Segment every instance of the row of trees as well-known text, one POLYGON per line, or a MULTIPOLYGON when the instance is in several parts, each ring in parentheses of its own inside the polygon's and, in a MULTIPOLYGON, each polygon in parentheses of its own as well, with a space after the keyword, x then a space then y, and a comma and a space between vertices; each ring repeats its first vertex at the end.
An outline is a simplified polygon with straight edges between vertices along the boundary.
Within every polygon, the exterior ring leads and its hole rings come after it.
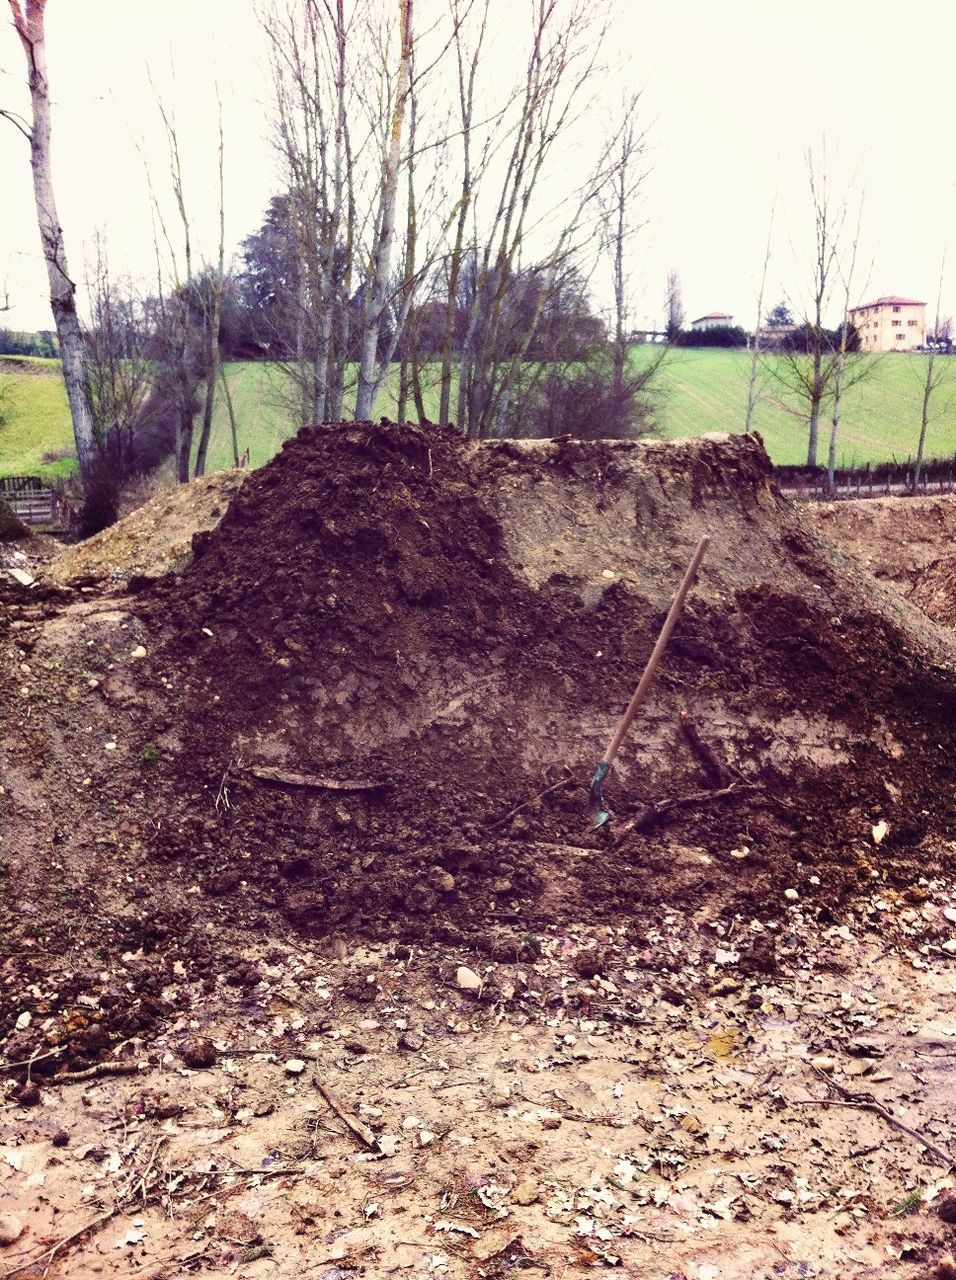
MULTIPOLYGON (((528 0, 523 45, 507 75, 508 52, 493 44, 495 0, 451 0, 424 23, 410 0, 262 0, 259 14, 272 80, 271 131, 283 181, 260 228, 244 243, 241 269, 230 276, 225 262, 224 141, 220 114, 218 156, 207 197, 218 197, 218 243, 213 253, 199 254, 183 178, 176 118, 159 103, 167 143, 169 179, 160 191, 150 182, 157 267, 155 287, 143 298, 113 276, 104 245, 92 263, 89 323, 81 326, 53 193, 43 0, 8 0, 26 56, 32 120, 4 113, 29 141, 39 225, 82 476, 88 489, 105 460, 117 469, 149 466, 171 451, 180 480, 204 471, 217 389, 229 392, 221 373, 223 355, 273 359, 285 367, 299 423, 340 419, 352 399, 356 418, 370 417, 389 370, 398 369, 398 415, 424 418, 430 404, 472 438, 569 430, 583 436, 637 433, 650 423, 650 395, 666 346, 636 374, 627 355, 646 145, 637 96, 598 113, 594 92, 607 35, 603 8, 584 0, 528 0), (567 158, 586 134, 591 160, 570 176, 567 158), (599 316, 592 303, 594 278, 603 273, 611 303, 599 316)), ((764 363, 755 341, 747 423, 751 423, 760 367, 808 423, 808 462, 816 464, 824 406, 832 410, 829 456, 833 466, 843 395, 863 371, 848 316, 859 239, 844 200, 833 201, 827 167, 810 160, 809 175, 815 222, 812 285, 796 325, 764 363), (842 323, 826 327, 837 300, 842 303, 842 323)), ((669 273, 666 329, 672 345, 686 341, 679 276, 669 273)), ((937 375, 930 368, 926 414, 937 375)), ((233 420, 233 455, 240 450, 233 420)))
MULTIPOLYGON (((636 212, 644 173, 645 138, 636 97, 595 112, 608 18, 587 0, 528 0, 520 58, 494 44, 498 0, 455 0, 420 19, 414 0, 262 0, 259 14, 272 78, 271 128, 284 182, 261 228, 245 244, 244 271, 229 281, 221 233, 217 255, 198 255, 183 181, 175 119, 160 106, 168 142, 170 190, 152 193, 158 288, 139 302, 113 282, 104 252, 95 265, 89 332, 82 330, 54 197, 50 149, 50 95, 45 56, 45 0, 7 0, 26 56, 32 115, 29 121, 3 111, 29 142, 38 220, 82 475, 88 485, 105 450, 150 459, 161 446, 173 449, 180 479, 203 467, 222 353, 270 356, 286 366, 302 423, 340 418, 353 397, 355 417, 370 417, 389 369, 399 368, 399 412, 423 415, 433 393, 443 421, 454 420, 470 438, 537 431, 547 397, 598 404, 591 421, 577 424, 592 435, 639 430, 648 417, 646 394, 657 364, 635 376, 627 361, 631 267, 640 225, 636 212), (613 304, 601 318, 594 315, 590 289, 596 271, 610 279, 613 304), (588 158, 572 176, 555 180, 587 121, 588 158), (197 396, 203 410, 198 442, 192 439, 197 396), (597 417, 616 405, 613 422, 597 417)), ((220 125, 218 191, 222 230, 224 147, 220 125)))

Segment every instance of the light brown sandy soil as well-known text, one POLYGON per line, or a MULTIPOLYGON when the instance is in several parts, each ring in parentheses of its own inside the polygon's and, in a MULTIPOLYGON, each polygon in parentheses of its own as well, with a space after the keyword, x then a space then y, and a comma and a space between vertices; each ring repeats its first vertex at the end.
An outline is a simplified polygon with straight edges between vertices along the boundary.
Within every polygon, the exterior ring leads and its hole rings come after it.
POLYGON ((684 920, 675 910, 663 931, 637 950, 614 932, 571 928, 542 937, 536 962, 482 966, 470 955, 365 946, 343 938, 321 952, 282 942, 247 949, 249 987, 186 980, 188 997, 165 1034, 149 1046, 133 1041, 112 1058, 135 1072, 42 1087, 39 1106, 7 1104, 0 1116, 0 1210, 24 1229, 0 1254, 0 1274, 68 1278, 219 1276, 373 1277, 583 1276, 602 1266, 649 1280, 734 1280, 750 1276, 927 1277, 956 1242, 956 1230, 935 1213, 953 1183, 942 1152, 956 1151, 952 1114, 956 1051, 956 960, 939 945, 955 936, 952 888, 934 882, 918 887, 919 907, 873 895, 847 925, 824 928, 788 900, 764 927, 744 919, 684 920), (761 926, 776 941, 777 973, 745 974, 739 964, 738 940, 761 926), (215 1045, 215 1065, 191 1071, 182 1058, 201 1036, 215 1045), (486 984, 479 995, 458 989, 457 963, 473 963, 486 984), (373 1148, 345 1127, 317 1086, 369 1130, 373 1148), (661 956, 660 972, 647 974, 647 948, 661 956), (50 1257, 57 1243, 88 1226, 90 1230, 50 1257))
POLYGON ((248 473, 242 470, 227 470, 213 473, 160 493, 132 511, 118 523, 81 543, 67 548, 52 560, 47 569, 47 579, 60 584, 101 580, 120 582, 135 576, 154 577, 182 566, 190 557, 192 534, 214 528, 248 473))
POLYGON ((956 494, 927 497, 887 497, 857 501, 801 504, 799 511, 818 529, 880 580, 890 583, 904 596, 938 622, 951 627, 956 626, 956 494))

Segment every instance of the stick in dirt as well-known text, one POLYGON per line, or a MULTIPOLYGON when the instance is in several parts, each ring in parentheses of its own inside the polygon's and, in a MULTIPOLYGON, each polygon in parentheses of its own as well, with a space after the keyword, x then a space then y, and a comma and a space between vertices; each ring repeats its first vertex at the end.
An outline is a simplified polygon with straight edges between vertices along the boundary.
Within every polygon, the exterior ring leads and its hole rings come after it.
POLYGON ((604 803, 603 785, 621 745, 652 680, 671 636, 681 615, 685 601, 710 541, 707 535, 700 539, 672 603, 656 643, 629 704, 596 770, 591 784, 590 795, 595 827, 602 827, 611 816, 604 803))

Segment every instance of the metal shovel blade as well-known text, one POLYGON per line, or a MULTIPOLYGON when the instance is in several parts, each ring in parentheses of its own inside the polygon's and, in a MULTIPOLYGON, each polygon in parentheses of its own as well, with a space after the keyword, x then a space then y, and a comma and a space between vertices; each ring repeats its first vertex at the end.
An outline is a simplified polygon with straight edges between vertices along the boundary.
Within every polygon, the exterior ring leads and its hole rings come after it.
POLYGON ((605 807, 603 792, 603 783, 607 776, 611 766, 606 761, 601 761, 598 766, 592 779, 590 790, 590 804, 595 829, 600 828, 610 820, 611 814, 605 807))

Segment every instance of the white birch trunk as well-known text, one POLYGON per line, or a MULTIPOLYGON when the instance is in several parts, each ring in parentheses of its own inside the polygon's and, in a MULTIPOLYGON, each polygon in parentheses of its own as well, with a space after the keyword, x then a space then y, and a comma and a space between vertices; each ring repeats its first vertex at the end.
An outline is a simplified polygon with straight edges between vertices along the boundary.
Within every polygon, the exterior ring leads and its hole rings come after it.
POLYGON ((75 302, 75 285, 69 274, 62 231, 57 214, 52 177, 51 140, 51 115, 45 45, 44 18, 45 0, 25 0, 25 11, 18 0, 9 0, 14 22, 26 55, 33 119, 29 137, 37 220, 49 283, 51 308, 59 341, 63 373, 70 408, 81 478, 85 487, 91 480, 98 452, 88 394, 86 349, 75 302))
POLYGON ((362 337, 355 410, 355 420, 369 419, 373 413, 377 376, 377 356, 382 315, 384 311, 394 237, 402 136, 406 106, 410 88, 413 0, 399 0, 401 49, 394 105, 383 171, 377 236, 366 288, 365 322, 362 337))

